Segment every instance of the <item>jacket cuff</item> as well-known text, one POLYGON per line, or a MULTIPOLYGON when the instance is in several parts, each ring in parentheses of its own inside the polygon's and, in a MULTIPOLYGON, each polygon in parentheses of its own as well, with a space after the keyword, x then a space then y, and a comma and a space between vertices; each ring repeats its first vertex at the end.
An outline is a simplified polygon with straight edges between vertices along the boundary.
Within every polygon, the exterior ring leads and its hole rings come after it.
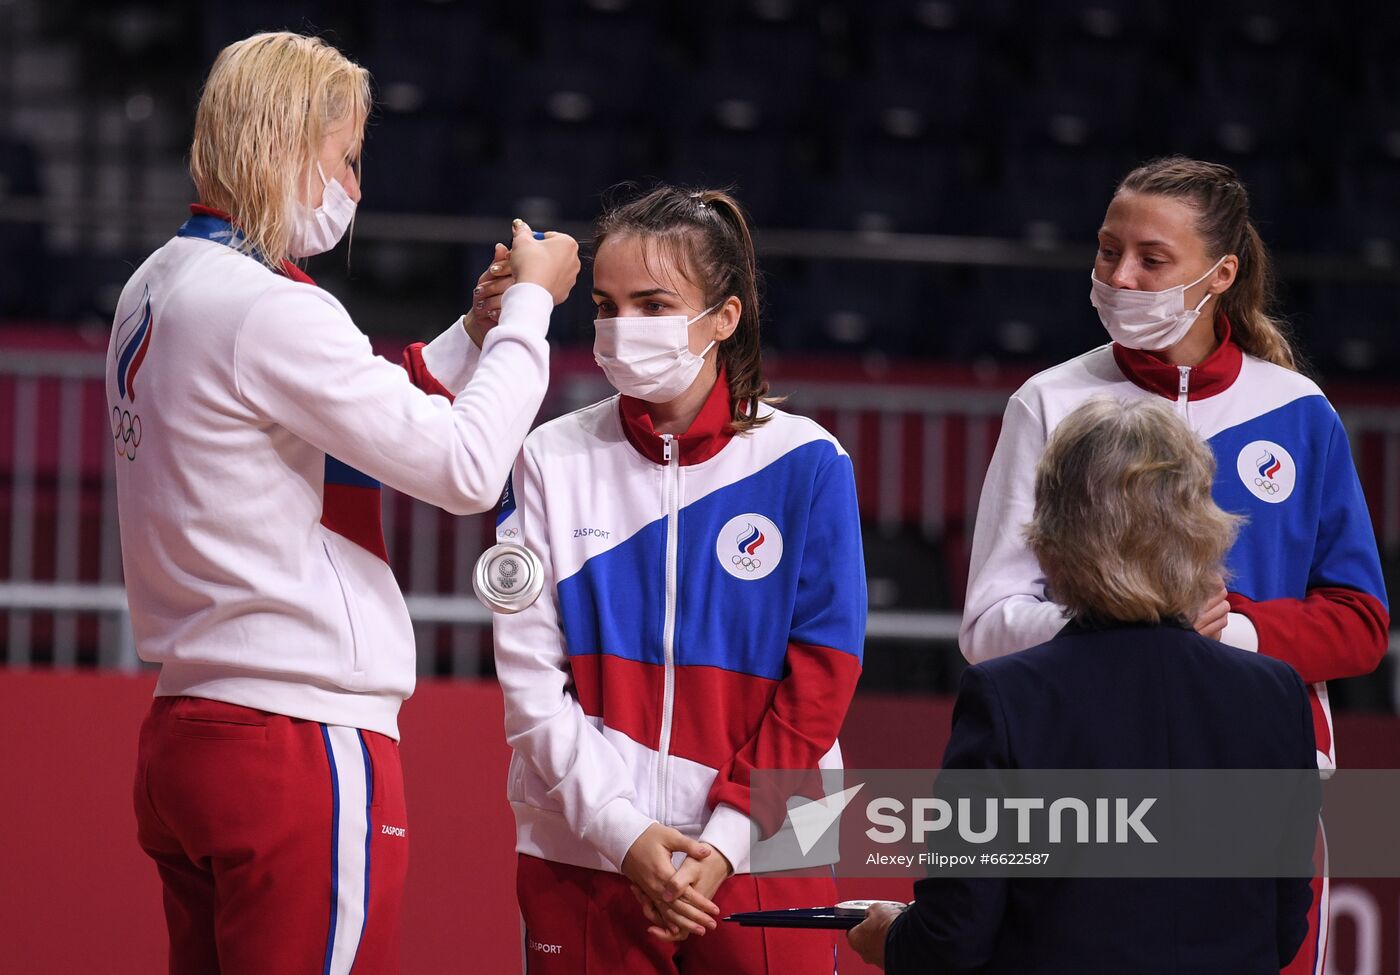
POLYGON ((459 394, 467 385, 480 359, 480 350, 466 332, 463 316, 452 323, 450 327, 422 349, 423 361, 428 371, 440 384, 454 395, 459 394))
POLYGON ((627 797, 616 797, 601 808, 583 832, 583 838, 593 846, 620 871, 627 852, 640 835, 655 821, 638 811, 627 797))
POLYGON ((1220 638, 1220 642, 1241 649, 1252 652, 1259 652, 1259 642, 1257 630, 1252 622, 1246 615, 1236 612, 1230 612, 1227 616, 1226 626, 1220 638))
POLYGON ((748 816, 734 807, 723 803, 716 806, 701 834, 699 839, 715 848, 726 857, 735 874, 748 873, 750 865, 750 848, 751 824, 748 816))
POLYGON ((548 290, 534 283, 520 282, 509 287, 502 296, 502 307, 498 325, 487 332, 483 347, 499 332, 506 334, 520 332, 533 337, 544 338, 548 331, 549 321, 554 305, 552 296, 548 290))

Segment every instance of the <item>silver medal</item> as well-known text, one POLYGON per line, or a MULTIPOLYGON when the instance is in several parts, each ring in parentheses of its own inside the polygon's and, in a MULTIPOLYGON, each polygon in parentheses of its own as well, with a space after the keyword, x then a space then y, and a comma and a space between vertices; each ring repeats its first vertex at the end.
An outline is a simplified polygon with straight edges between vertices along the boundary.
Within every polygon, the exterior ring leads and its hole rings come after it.
POLYGON ((473 588, 479 600, 494 612, 509 614, 517 613, 532 604, 539 596, 543 587, 543 570, 539 558, 525 547, 511 543, 500 543, 486 550, 477 560, 473 574, 473 588))

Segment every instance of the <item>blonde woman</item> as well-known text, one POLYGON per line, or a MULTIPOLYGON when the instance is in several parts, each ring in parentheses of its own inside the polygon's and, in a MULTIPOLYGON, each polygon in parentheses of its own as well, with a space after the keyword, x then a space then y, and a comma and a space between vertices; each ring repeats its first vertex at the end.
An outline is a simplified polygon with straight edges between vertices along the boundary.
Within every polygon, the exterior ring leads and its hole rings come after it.
POLYGON ((547 320, 577 274, 576 244, 562 235, 540 240, 518 223, 511 257, 516 283, 503 298, 496 326, 457 321, 429 345, 410 349, 403 368, 376 357, 341 305, 290 262, 334 247, 349 225, 359 198, 358 158, 371 97, 367 72, 315 37, 260 33, 224 49, 211 70, 197 112, 190 167, 201 200, 184 226, 137 269, 121 295, 108 355, 107 387, 114 444, 125 577, 138 652, 161 667, 154 701, 141 731, 135 793, 139 841, 157 865, 164 887, 173 972, 383 972, 397 970, 398 915, 409 840, 397 746, 397 712, 415 684, 414 644, 406 607, 387 563, 378 519, 380 482, 456 513, 484 512, 495 501, 547 388, 547 320))
MULTIPOLYGON (((1196 632, 1192 622, 1213 597, 1240 522, 1212 500, 1215 458, 1169 406, 1149 400, 1094 399, 1070 412, 1058 425, 1034 471, 1034 516, 1025 536, 1064 615, 1060 633, 1039 647, 971 667, 963 678, 943 767, 957 769, 1314 769, 1315 743, 1308 697, 1301 677, 1285 662, 1232 648, 1196 632)), ((1306 938, 1311 897, 1309 879, 1025 879, 935 877, 915 883, 915 903, 905 912, 879 907, 848 936, 861 956, 891 973, 1140 973, 1273 975, 1293 959, 1306 938)), ((1298 816, 1306 827, 1315 811, 1305 806, 1258 823, 1260 833, 1296 844, 1298 816)))

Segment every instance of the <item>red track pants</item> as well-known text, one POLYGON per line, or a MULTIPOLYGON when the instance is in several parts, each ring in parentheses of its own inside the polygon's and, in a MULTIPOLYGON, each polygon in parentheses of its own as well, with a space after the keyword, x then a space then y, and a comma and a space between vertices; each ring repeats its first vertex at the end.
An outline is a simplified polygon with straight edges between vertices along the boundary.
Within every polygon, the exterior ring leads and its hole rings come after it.
POLYGON ((172 975, 328 975, 396 973, 399 968, 399 913, 408 855, 407 825, 398 744, 383 735, 281 716, 231 704, 190 697, 156 697, 141 729, 134 793, 139 843, 155 862, 162 880, 172 975))

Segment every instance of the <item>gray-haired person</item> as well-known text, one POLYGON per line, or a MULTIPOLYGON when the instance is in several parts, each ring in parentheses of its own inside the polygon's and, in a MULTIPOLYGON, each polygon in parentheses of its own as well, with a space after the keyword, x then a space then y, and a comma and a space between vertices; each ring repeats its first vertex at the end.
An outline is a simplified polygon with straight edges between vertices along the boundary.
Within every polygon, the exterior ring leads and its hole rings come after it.
MULTIPOLYGON (((1309 703, 1300 675, 1282 661, 1233 648, 1197 633, 1190 622, 1221 585, 1222 562, 1241 520, 1222 511, 1211 498, 1215 464, 1211 451, 1163 403, 1089 400, 1065 418, 1051 438, 1036 470, 1034 517, 1025 534, 1068 621, 1061 632, 1037 648, 972 666, 964 675, 943 765, 952 769, 1314 769, 1315 743, 1309 703)), ((892 973, 1216 973, 1273 975, 1294 958, 1308 930, 1307 914, 1312 898, 1308 879, 1204 879, 962 878, 942 876, 916 882, 914 903, 905 911, 879 906, 848 937, 864 959, 892 973)))

